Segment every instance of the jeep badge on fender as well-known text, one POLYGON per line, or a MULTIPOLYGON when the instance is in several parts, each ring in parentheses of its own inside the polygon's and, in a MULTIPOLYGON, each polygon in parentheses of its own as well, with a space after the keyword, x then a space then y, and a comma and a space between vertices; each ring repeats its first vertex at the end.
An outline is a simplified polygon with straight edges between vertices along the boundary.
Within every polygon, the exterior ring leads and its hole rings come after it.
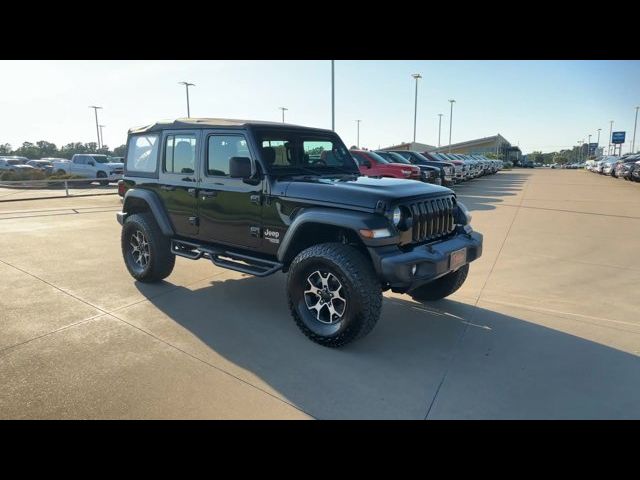
POLYGON ((287 273, 288 306, 298 327, 311 340, 327 347, 339 347, 369 334, 380 317, 383 290, 405 293, 420 301, 438 300, 455 292, 465 282, 471 262, 481 256, 483 237, 470 227, 470 214, 451 189, 417 180, 361 177, 356 161, 335 132, 280 123, 221 119, 189 118, 129 129, 123 183, 123 209, 116 216, 122 226, 121 247, 126 267, 136 280, 157 283, 173 271, 176 255, 195 260, 205 258, 221 267, 261 277, 280 271, 287 273))

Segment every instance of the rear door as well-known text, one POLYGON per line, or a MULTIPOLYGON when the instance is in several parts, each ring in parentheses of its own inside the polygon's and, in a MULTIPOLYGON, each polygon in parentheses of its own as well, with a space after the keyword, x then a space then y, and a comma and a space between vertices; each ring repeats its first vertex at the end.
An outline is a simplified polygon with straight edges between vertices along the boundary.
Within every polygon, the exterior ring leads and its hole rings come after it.
POLYGON ((197 130, 192 131, 182 130, 164 131, 162 137, 159 179, 156 192, 160 195, 177 234, 181 236, 196 237, 199 231, 197 213, 198 164, 201 153, 201 132, 197 130))

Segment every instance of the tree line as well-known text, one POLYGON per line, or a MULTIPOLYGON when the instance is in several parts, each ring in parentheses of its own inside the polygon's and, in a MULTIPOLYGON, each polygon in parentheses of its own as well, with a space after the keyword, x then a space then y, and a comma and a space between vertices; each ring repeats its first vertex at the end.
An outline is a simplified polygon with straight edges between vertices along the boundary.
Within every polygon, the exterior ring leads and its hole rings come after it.
POLYGON ((587 151, 588 147, 585 143, 582 147, 575 146, 571 149, 565 149, 555 152, 543 153, 540 151, 535 151, 527 155, 527 160, 535 163, 550 164, 565 164, 581 162, 593 157, 587 155, 587 151))
POLYGON ((111 150, 106 144, 99 148, 96 142, 83 143, 81 142, 72 142, 58 148, 55 144, 47 141, 42 140, 35 143, 29 142, 24 142, 21 146, 14 150, 9 143, 0 144, 0 156, 5 155, 12 155, 25 157, 31 159, 37 159, 51 157, 70 159, 74 154, 101 154, 118 157, 125 157, 126 145, 122 145, 111 150))

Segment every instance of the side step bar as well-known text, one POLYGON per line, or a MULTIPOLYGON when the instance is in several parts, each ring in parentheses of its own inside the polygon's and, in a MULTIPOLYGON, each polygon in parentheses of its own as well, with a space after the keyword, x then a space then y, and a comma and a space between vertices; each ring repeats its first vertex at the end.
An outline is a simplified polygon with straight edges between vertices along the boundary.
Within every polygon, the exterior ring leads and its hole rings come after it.
POLYGON ((202 258, 209 258, 216 266, 260 277, 264 277, 272 274, 280 270, 283 266, 283 264, 260 258, 216 248, 181 240, 171 240, 171 252, 176 255, 195 260, 202 258))

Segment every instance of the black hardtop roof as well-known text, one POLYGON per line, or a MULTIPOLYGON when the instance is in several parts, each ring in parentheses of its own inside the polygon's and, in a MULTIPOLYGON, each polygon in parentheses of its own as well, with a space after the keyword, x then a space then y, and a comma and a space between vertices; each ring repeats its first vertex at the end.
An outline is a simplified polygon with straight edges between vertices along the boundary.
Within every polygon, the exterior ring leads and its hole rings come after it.
POLYGON ((210 118, 181 118, 174 120, 162 120, 146 126, 130 128, 128 134, 135 134, 177 129, 190 129, 228 127, 271 127, 275 129, 304 129, 334 133, 330 130, 284 123, 267 121, 230 119, 210 118))

